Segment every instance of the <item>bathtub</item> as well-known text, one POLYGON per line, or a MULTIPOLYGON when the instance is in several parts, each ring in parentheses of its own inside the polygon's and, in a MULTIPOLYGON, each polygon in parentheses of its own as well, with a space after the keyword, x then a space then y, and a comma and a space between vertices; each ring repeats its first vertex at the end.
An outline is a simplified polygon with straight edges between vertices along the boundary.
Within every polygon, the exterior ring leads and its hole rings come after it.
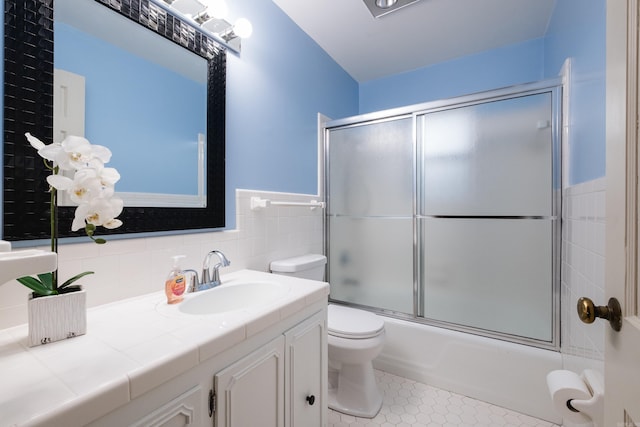
POLYGON ((562 358, 561 353, 426 325, 385 317, 386 343, 382 352, 373 362, 375 368, 383 371, 486 402, 558 424, 563 420, 554 412, 546 383, 546 373, 556 369, 562 369, 562 358))

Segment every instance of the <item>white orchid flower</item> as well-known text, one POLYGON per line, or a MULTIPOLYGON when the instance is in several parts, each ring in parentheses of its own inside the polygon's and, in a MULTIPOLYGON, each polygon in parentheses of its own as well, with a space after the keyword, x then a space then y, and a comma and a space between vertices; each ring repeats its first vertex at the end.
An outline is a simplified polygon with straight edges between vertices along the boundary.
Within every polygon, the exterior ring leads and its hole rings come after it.
POLYGON ((73 185, 74 181, 68 177, 56 174, 51 174, 46 179, 49 185, 57 190, 62 190, 62 191, 70 189, 73 185))
MULTIPOLYGON (((93 145, 85 138, 77 136, 69 135, 60 144, 54 143, 49 145, 45 145, 37 151, 44 158, 51 161, 62 170, 75 170, 87 167, 101 168, 111 157, 111 152, 108 148, 101 146, 93 145)), ((38 140, 33 142, 37 144, 38 140)))
POLYGON ((104 223, 103 226, 105 228, 110 229, 114 229, 119 227, 123 224, 121 220, 115 218, 111 220, 104 223))
POLYGON ((74 170, 82 167, 93 158, 92 151, 92 147, 88 140, 82 137, 69 135, 60 143, 54 143, 47 145, 33 137, 30 139, 27 137, 32 146, 38 147, 38 154, 45 159, 53 162, 55 167, 56 166, 63 170, 74 170))
POLYGON ((112 156, 112 152, 106 147, 99 145, 92 145, 92 156, 94 159, 98 159, 104 164, 109 162, 112 156))
POLYGON ((92 199, 87 203, 81 204, 76 210, 74 220, 72 224, 72 231, 76 231, 85 227, 86 224, 91 224, 97 226, 106 226, 106 224, 114 228, 120 225, 115 225, 120 221, 114 219, 123 211, 123 200, 116 198, 108 199, 100 198, 92 199))
POLYGON ((96 170, 104 168, 104 162, 98 158, 94 157, 90 157, 92 158, 87 159, 86 163, 82 164, 83 165, 77 168, 77 169, 86 168, 94 169, 96 170))
POLYGON ((85 202, 91 198, 109 198, 113 196, 115 192, 115 183, 120 179, 120 175, 115 168, 101 168, 97 169, 89 168, 85 168, 77 171, 74 177, 72 186, 68 189, 71 199, 76 203, 81 203, 85 202))
POLYGON ((40 140, 29 133, 24 133, 30 145, 38 150, 38 154, 45 159, 53 162, 63 170, 68 170, 79 169, 85 167, 92 167, 99 168, 110 161, 112 153, 108 148, 100 145, 92 145, 86 138, 72 135, 68 135, 61 143, 54 143, 47 145, 40 140))
POLYGON ((82 137, 68 135, 61 143, 62 150, 55 161, 62 170, 71 170, 83 168, 89 161, 93 159, 93 152, 92 147, 88 140, 82 137))
POLYGON ((118 171, 114 168, 103 168, 98 171, 98 175, 100 179, 103 186, 108 187, 108 186, 112 187, 119 181, 121 176, 118 171))
POLYGON ((51 143, 53 144, 46 145, 37 151, 41 157, 54 163, 54 166, 59 166, 59 160, 63 154, 63 150, 61 144, 57 143, 51 143))
POLYGON ((85 227, 87 235, 97 243, 105 243, 104 239, 97 239, 93 237, 95 227, 100 226, 110 229, 119 227, 124 223, 116 217, 123 212, 123 201, 118 198, 113 198, 115 191, 115 183, 120 180, 120 175, 115 168, 105 168, 104 164, 110 161, 112 154, 108 148, 103 146, 90 144, 88 140, 82 137, 69 135, 60 143, 46 144, 29 133, 24 133, 31 146, 35 148, 40 156, 53 164, 48 166, 54 173, 47 177, 47 181, 53 190, 67 191, 72 201, 79 204, 76 210, 71 229, 75 231, 85 227), (75 171, 73 179, 59 173, 60 170, 71 170, 75 171))
POLYGON ((45 159, 53 162, 55 167, 57 164, 57 160, 60 156, 63 150, 61 144, 59 143, 46 144, 39 139, 35 137, 29 133, 24 133, 27 139, 31 146, 35 148, 40 156, 45 159))
POLYGON ((71 199, 74 202, 80 204, 89 202, 91 199, 101 197, 102 190, 102 186, 96 170, 87 168, 76 171, 76 172, 72 181, 72 185, 67 189, 71 199))
POLYGON ((41 140, 27 132, 25 135, 27 139, 31 146, 37 150, 39 150, 45 147, 46 145, 41 140))

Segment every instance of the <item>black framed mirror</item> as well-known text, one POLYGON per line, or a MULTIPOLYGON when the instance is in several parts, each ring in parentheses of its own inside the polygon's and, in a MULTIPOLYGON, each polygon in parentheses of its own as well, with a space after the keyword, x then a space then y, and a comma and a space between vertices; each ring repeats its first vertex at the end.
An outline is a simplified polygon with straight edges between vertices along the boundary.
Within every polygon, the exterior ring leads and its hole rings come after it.
MULTIPOLYGON (((50 206, 46 177, 48 173, 36 152, 25 140, 24 133, 29 132, 48 143, 53 137, 54 0, 5 0, 4 75, 3 206, 3 239, 10 241, 44 239, 49 237, 49 216, 50 206)), ((102 235, 220 228, 225 226, 225 124, 226 52, 219 44, 196 28, 148 0, 77 0, 82 1, 95 1, 130 19, 133 25, 140 25, 207 59, 206 188, 206 207, 126 207, 120 217, 125 225, 115 230, 99 229, 102 235)), ((75 207, 58 207, 60 237, 83 236, 82 231, 75 233, 70 232, 75 207)), ((152 165, 148 165, 153 173, 160 173, 152 165)))

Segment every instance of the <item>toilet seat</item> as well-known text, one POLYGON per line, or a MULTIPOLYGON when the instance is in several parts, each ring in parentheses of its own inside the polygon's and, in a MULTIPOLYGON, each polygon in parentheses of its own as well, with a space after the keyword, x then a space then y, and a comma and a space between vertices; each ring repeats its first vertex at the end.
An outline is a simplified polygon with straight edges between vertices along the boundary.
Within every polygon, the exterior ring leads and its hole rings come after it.
POLYGON ((352 339, 364 339, 376 337, 384 330, 384 322, 382 318, 372 313, 339 305, 331 304, 328 307, 328 334, 337 337, 352 339))

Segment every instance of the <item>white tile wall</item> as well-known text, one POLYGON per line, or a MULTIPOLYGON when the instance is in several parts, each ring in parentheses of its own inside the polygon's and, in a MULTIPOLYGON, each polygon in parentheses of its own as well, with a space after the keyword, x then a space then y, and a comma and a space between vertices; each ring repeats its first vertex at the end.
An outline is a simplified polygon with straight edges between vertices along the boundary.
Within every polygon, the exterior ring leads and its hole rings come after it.
MULTIPOLYGON (((580 321, 576 312, 576 301, 583 296, 589 297, 598 304, 605 302, 605 197, 606 183, 604 177, 565 189, 563 203, 562 260, 561 293, 562 306, 561 313, 562 337, 562 353, 567 356, 565 360, 565 368, 572 369, 566 364, 585 363, 590 361, 601 362, 604 358, 604 350, 605 322, 596 322, 588 326, 580 321)), ((580 367, 574 369, 580 372, 580 367)))
MULTIPOLYGON (((236 230, 116 240, 112 240, 104 245, 97 245, 91 242, 59 245, 59 269, 62 280, 80 272, 90 270, 96 273, 81 280, 87 292, 87 299, 89 307, 164 289, 164 282, 172 264, 171 255, 186 254, 181 266, 201 271, 203 259, 207 252, 214 249, 223 251, 231 262, 231 266, 223 269, 222 273, 248 268, 267 272, 270 260, 310 253, 320 253, 323 249, 323 225, 322 210, 303 207, 282 207, 276 206, 254 211, 250 209, 250 198, 254 196, 275 200, 306 202, 319 197, 311 195, 236 190, 237 220, 236 230)), ((26 304, 28 289, 13 281, 0 286, 0 329, 27 322, 27 311, 26 304)))

